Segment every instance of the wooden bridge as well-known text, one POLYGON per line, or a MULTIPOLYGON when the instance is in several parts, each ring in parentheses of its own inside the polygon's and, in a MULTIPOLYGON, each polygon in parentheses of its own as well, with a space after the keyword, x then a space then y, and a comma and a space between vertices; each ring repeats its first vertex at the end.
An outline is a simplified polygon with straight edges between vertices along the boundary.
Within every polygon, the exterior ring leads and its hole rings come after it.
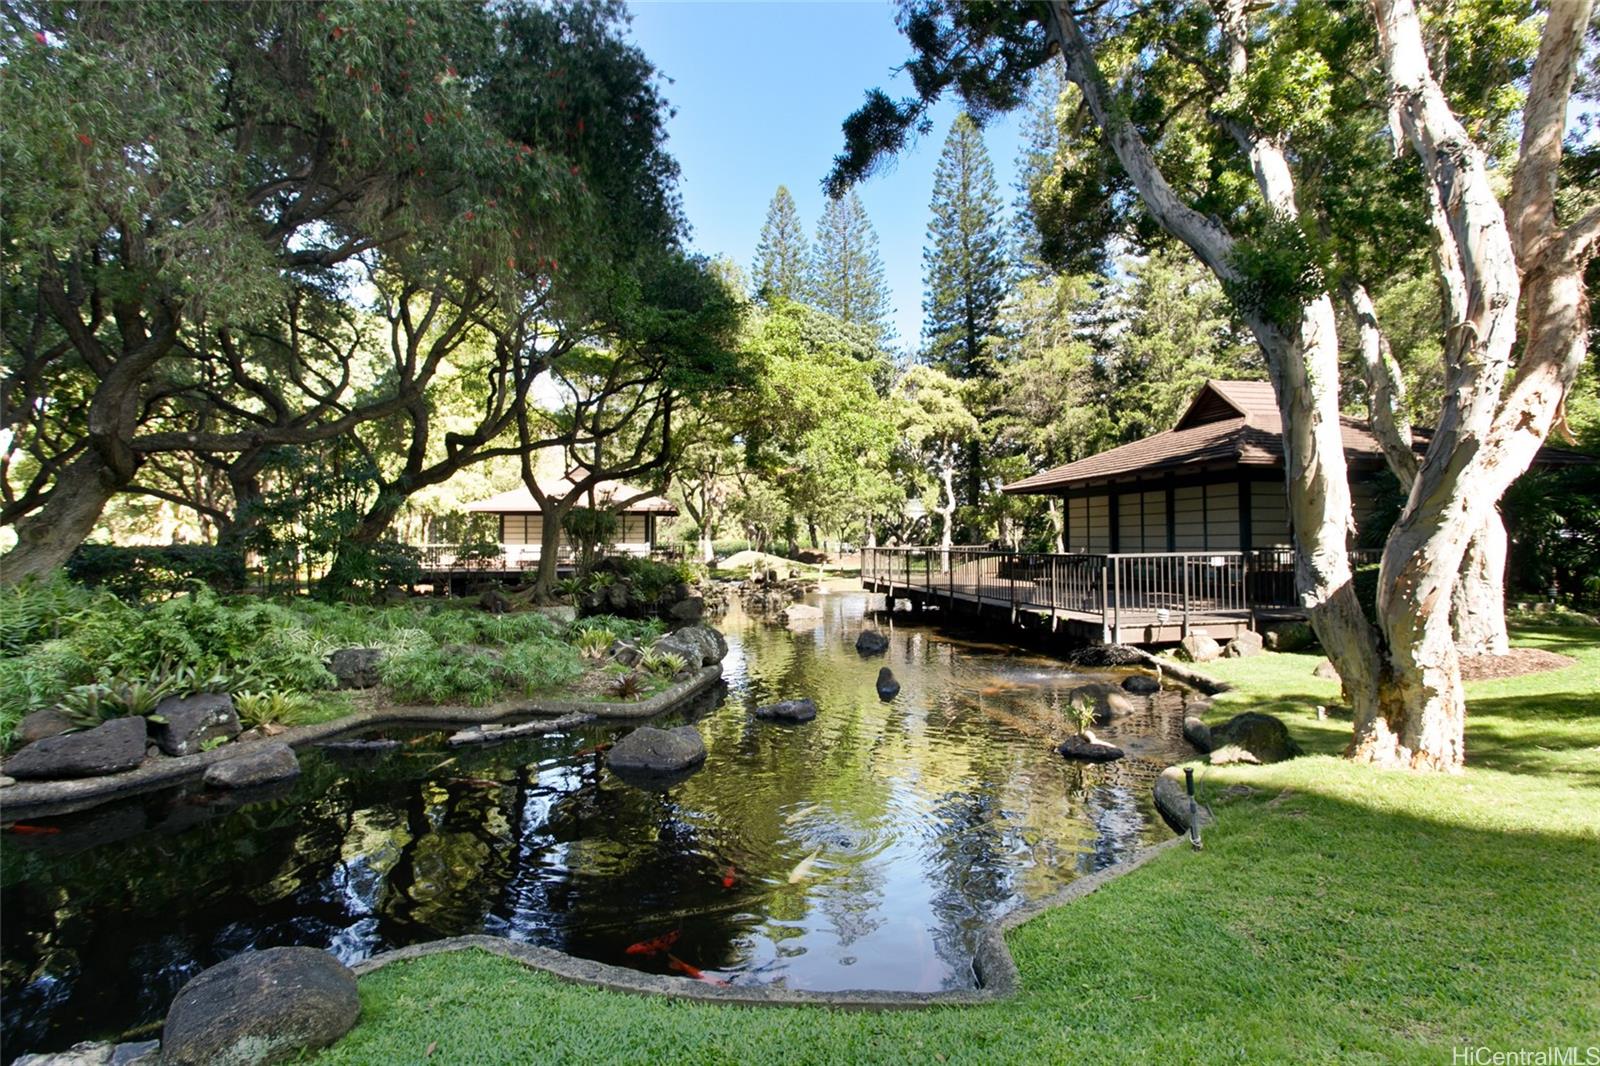
POLYGON ((1264 621, 1304 617, 1294 597, 1294 552, 1286 550, 1083 554, 1024 553, 978 548, 899 547, 862 549, 862 582, 868 591, 884 593, 890 601, 904 599, 919 609, 929 606, 979 616, 1002 617, 1015 625, 1045 627, 1083 640, 1139 644, 1172 643, 1197 630, 1224 641, 1264 621))

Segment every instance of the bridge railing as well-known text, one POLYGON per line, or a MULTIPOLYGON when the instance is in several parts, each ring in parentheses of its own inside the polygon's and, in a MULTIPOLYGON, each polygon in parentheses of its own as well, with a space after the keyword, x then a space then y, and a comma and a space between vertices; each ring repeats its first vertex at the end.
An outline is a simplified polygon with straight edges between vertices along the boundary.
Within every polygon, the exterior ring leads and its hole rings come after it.
MULTIPOLYGON (((1124 626, 1178 626, 1186 633, 1193 621, 1249 618, 1255 608, 1295 608, 1293 551, 1225 551, 1077 554, 1015 552, 988 548, 911 546, 862 549, 862 580, 894 592, 920 593, 924 599, 946 599, 1060 615, 1099 617, 1107 637, 1114 640, 1124 626)), ((1375 565, 1377 552, 1352 552, 1353 566, 1375 565)))

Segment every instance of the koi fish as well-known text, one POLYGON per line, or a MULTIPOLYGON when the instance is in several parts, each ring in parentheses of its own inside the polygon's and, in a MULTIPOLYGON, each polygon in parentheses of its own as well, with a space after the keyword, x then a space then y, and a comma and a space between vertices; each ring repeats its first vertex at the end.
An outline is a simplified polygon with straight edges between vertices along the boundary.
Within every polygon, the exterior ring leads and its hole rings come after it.
POLYGON ((15 824, 8 827, 9 832, 21 835, 46 835, 59 834, 61 830, 56 826, 43 826, 24 824, 15 824))
POLYGON ((793 884, 799 883, 808 877, 821 851, 820 846, 797 865, 791 872, 788 878, 788 883, 793 884))
POLYGON ((726 986, 730 983, 725 980, 706 975, 699 969, 673 955, 668 955, 669 968, 692 979, 716 986, 726 986))
POLYGON ((652 939, 638 942, 628 946, 624 951, 630 955, 638 955, 653 956, 665 951, 675 944, 679 938, 681 931, 675 930, 652 939))
POLYGON ((811 804, 789 815, 785 820, 785 825, 791 825, 795 824, 820 808, 820 804, 811 804))
POLYGON ((500 782, 488 779, 467 777, 456 777, 448 779, 450 783, 459 784, 478 789, 490 789, 499 787, 500 782))
POLYGON ((606 742, 582 749, 575 753, 575 757, 582 757, 600 754, 608 750, 613 746, 611 742, 606 742))
POLYGON ((725 870, 721 881, 723 889, 729 889, 733 888, 736 882, 735 869, 731 864, 725 870))

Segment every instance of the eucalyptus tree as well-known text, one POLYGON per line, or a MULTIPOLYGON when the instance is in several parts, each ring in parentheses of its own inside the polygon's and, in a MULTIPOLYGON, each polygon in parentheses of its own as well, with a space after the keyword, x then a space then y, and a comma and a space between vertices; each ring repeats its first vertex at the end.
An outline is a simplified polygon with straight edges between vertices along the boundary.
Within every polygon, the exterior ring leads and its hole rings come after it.
MULTIPOLYGON (((1113 4, 1088 8, 1056 0, 1028 7, 913 2, 901 12, 916 54, 908 65, 918 96, 898 103, 877 92, 846 123, 848 146, 832 177, 837 192, 901 146, 932 100, 953 87, 978 119, 1019 106, 1032 73, 1058 54, 1081 98, 1080 119, 1139 200, 1138 218, 1182 242, 1218 278, 1263 350, 1283 418, 1287 489, 1297 544, 1297 587, 1354 707, 1351 756, 1376 763, 1449 771, 1463 762, 1464 704, 1448 604, 1471 539, 1512 479, 1526 469, 1560 411, 1561 402, 1586 353, 1588 320, 1582 280, 1600 230, 1591 190, 1561 188, 1566 113, 1591 14, 1588 0, 1559 0, 1549 6, 1529 77, 1507 208, 1494 196, 1488 159, 1461 119, 1474 107, 1514 100, 1524 58, 1488 56, 1495 92, 1452 100, 1436 75, 1421 19, 1410 0, 1374 0, 1370 24, 1311 3, 1254 8, 1239 0, 1155 5, 1113 4), (1407 502, 1384 548, 1376 629, 1356 603, 1346 543, 1352 512, 1339 426, 1339 353, 1335 317, 1339 262, 1319 246, 1321 222, 1353 238, 1385 231, 1338 208, 1372 206, 1370 175, 1307 167, 1347 111, 1334 109, 1336 86, 1378 84, 1355 114, 1386 116, 1394 141, 1410 150, 1392 163, 1397 178, 1418 181, 1452 322, 1444 337, 1445 399, 1407 502), (1364 34, 1338 65, 1322 54, 1330 33, 1300 31, 1307 20, 1329 29, 1331 19, 1358 26, 1364 34), (1518 346, 1519 314, 1528 324, 1518 346)), ((1379 402, 1373 410, 1375 431, 1404 447, 1390 408, 1379 402)), ((1505 13, 1475 7, 1457 18, 1493 22, 1505 13)), ((1434 42, 1447 54, 1472 36, 1434 42)))

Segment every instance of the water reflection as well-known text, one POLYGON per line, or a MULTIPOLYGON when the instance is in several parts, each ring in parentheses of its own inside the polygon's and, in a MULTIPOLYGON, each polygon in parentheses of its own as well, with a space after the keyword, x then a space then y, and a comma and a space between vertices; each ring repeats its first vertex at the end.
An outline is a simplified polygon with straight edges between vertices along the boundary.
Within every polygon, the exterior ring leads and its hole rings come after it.
POLYGON ((976 931, 1009 908, 1119 859, 1154 833, 1148 785, 1162 766, 1181 755, 1181 699, 1162 696, 1099 731, 1132 754, 1117 764, 1068 765, 1049 749, 1072 691, 1090 680, 1049 659, 955 641, 896 617, 888 655, 864 661, 852 647, 870 600, 861 594, 822 597, 823 623, 798 634, 733 615, 725 687, 685 715, 703 732, 709 753, 703 770, 665 789, 638 789, 612 776, 592 748, 629 728, 608 725, 475 751, 447 751, 442 733, 390 732, 408 743, 377 757, 305 753, 303 777, 280 797, 241 806, 194 790, 169 793, 59 819, 60 835, 6 838, 1 846, 5 1057, 158 1023, 177 988, 196 972, 242 950, 284 944, 322 945, 349 962, 395 946, 459 933, 488 932, 656 972, 699 970, 712 979, 817 990, 970 988, 976 931), (801 727, 754 721, 747 712, 758 703, 809 694, 820 715, 801 727), (903 685, 893 702, 880 702, 873 681, 886 662, 903 685), (675 934, 670 950, 627 950, 675 934))

